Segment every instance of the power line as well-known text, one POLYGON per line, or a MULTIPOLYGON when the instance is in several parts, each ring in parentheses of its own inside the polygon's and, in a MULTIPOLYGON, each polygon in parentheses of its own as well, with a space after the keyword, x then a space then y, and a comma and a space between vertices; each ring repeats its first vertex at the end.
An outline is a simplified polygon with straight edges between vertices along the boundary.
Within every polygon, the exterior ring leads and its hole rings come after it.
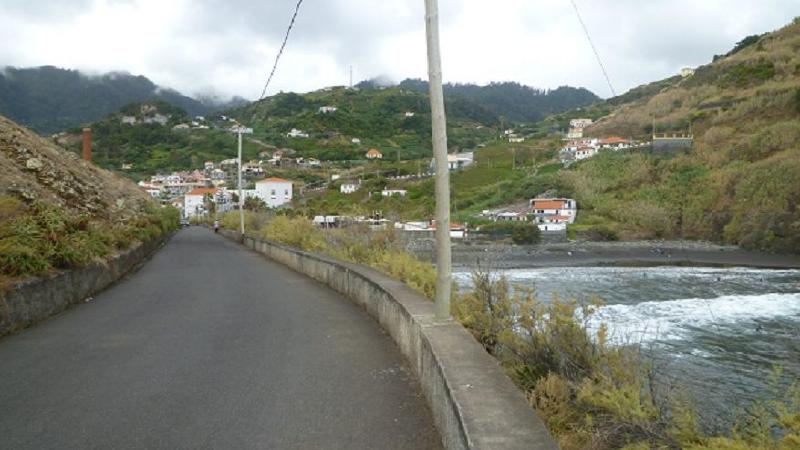
POLYGON ((288 40, 291 31, 293 27, 303 0, 298 0, 292 17, 286 32, 283 42, 277 55, 272 69, 266 82, 259 100, 263 99, 266 93, 268 87, 276 71, 279 60, 283 52, 288 40))
POLYGON ((602 72, 612 93, 613 97, 617 95, 609 77, 599 54, 592 40, 589 32, 581 16, 576 3, 575 0, 570 0, 571 2, 577 17, 589 43, 595 55, 602 72))

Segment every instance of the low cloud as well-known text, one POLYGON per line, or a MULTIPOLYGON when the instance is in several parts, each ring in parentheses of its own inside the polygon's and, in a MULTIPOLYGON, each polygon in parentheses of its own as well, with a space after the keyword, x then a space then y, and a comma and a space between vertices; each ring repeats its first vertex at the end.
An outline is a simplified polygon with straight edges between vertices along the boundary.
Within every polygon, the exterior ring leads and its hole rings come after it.
MULTIPOLYGON (((26 66, 53 65, 95 72, 121 70, 146 76, 159 84, 187 93, 212 92, 219 96, 258 97, 285 33, 296 0, 253 2, 249 0, 71 0, 49 1, 5 0, 0 18, 0 41, 15 43, 0 47, 0 65, 26 66)), ((545 89, 567 84, 586 87, 605 97, 610 93, 569 1, 563 0, 505 0, 499 3, 482 0, 440 0, 440 16, 444 75, 447 81, 484 83, 509 79, 545 89)), ((714 54, 725 52, 744 36, 776 29, 800 15, 800 5, 794 0, 648 0, 575 0, 618 93, 642 83, 669 76, 685 65, 695 66, 709 61, 714 54)), ((378 2, 371 0, 305 0, 270 91, 307 91, 347 83, 351 64, 357 81, 383 74, 395 80, 426 76, 426 60, 423 1, 417 0, 378 2)))

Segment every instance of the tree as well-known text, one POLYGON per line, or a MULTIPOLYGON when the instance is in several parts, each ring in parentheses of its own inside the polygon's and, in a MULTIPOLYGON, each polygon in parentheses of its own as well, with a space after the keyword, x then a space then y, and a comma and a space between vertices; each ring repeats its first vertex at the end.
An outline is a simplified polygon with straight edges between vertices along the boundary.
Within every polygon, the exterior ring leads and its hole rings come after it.
POLYGON ((257 197, 247 197, 244 201, 244 209, 249 210, 255 212, 261 212, 266 211, 268 207, 265 202, 261 199, 257 197))

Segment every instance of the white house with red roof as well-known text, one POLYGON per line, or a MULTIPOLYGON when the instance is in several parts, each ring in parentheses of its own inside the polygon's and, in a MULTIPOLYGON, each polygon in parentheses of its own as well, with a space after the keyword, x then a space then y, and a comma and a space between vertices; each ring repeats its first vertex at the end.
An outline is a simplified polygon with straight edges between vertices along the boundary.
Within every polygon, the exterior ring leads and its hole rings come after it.
POLYGON ((600 148, 605 149, 609 149, 616 150, 625 149, 631 147, 631 143, 629 140, 616 136, 611 136, 601 139, 599 142, 600 148))
POLYGON ((260 180, 256 183, 256 196, 265 202, 269 208, 277 208, 291 202, 293 197, 293 182, 280 178, 273 177, 260 180))
POLYGON ((365 154, 366 158, 371 160, 378 159, 382 159, 383 157, 382 153, 379 150, 375 149, 371 149, 365 154))
POLYGON ((561 231, 566 230, 567 224, 574 223, 577 213, 577 204, 575 200, 566 198, 535 198, 530 201, 533 219, 541 231, 561 231))

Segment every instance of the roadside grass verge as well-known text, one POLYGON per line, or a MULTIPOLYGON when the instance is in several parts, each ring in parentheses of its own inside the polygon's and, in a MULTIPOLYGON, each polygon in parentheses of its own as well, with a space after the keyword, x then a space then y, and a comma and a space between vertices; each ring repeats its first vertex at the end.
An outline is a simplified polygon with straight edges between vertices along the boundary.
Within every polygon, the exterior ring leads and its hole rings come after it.
POLYGON ((30 276, 41 276, 54 269, 66 269, 83 266, 97 259, 104 258, 116 251, 126 249, 136 242, 144 242, 161 236, 178 227, 178 212, 173 208, 148 207, 143 213, 130 219, 112 222, 100 221, 86 214, 73 214, 41 202, 27 205, 11 197, 0 197, 0 276, 7 278, 20 278, 30 276))

